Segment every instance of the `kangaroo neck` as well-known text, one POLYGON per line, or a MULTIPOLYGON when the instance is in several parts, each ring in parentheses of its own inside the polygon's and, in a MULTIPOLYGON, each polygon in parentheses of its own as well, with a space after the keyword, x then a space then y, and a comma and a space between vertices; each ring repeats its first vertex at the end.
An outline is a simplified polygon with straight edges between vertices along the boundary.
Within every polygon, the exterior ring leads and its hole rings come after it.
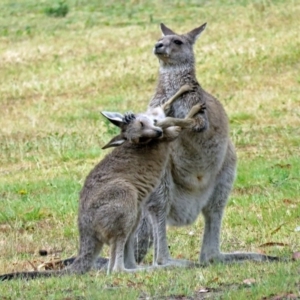
POLYGON ((189 64, 171 65, 165 65, 161 64, 160 66, 159 73, 159 78, 158 83, 159 89, 164 90, 168 89, 173 90, 178 90, 182 85, 190 83, 196 81, 195 70, 194 65, 190 63, 189 64))

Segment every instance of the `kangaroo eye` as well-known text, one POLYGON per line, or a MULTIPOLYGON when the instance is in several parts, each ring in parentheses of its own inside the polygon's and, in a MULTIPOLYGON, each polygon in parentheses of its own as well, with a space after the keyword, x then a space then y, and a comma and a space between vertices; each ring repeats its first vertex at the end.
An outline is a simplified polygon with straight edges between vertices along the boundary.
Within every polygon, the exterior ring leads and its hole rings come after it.
POLYGON ((178 45, 184 44, 183 43, 183 42, 179 40, 174 40, 174 43, 178 45))
POLYGON ((144 123, 142 122, 140 122, 142 129, 144 127, 144 123))

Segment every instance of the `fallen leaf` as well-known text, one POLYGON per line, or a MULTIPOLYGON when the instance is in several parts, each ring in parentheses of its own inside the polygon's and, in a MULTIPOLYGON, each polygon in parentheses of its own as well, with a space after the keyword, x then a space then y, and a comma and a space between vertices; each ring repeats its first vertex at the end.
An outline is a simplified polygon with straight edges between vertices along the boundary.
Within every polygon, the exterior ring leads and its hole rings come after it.
POLYGON ((144 284, 141 282, 135 282, 128 279, 127 282, 127 287, 141 288, 140 287, 144 284))
POLYGON ((31 265, 35 272, 36 270, 37 272, 37 267, 31 262, 28 260, 26 261, 31 265))
POLYGON ((64 268, 65 267, 61 260, 57 259, 52 259, 52 260, 45 262, 44 262, 38 266, 38 269, 39 271, 44 270, 60 270, 64 268))
POLYGON ((297 201, 295 201, 288 199, 283 199, 283 203, 287 206, 291 207, 292 208, 297 208, 299 204, 297 201))
POLYGON ((258 247, 262 247, 275 246, 289 246, 289 245, 285 243, 275 242, 268 242, 263 244, 262 244, 258 247))
POLYGON ((13 228, 11 225, 7 224, 1 224, 0 227, 0 232, 1 232, 5 233, 10 231, 14 229, 13 228))
POLYGON ((248 279, 243 280, 243 283, 250 286, 251 285, 252 285, 257 282, 256 281, 254 278, 250 278, 248 279))
POLYGON ((115 278, 113 281, 113 286, 119 286, 121 281, 119 280, 121 279, 115 278))
POLYGON ((274 167, 278 167, 282 169, 290 169, 291 168, 291 164, 275 164, 274 167))
POLYGON ((216 282, 220 279, 217 277, 215 277, 215 278, 209 281, 208 283, 216 282))

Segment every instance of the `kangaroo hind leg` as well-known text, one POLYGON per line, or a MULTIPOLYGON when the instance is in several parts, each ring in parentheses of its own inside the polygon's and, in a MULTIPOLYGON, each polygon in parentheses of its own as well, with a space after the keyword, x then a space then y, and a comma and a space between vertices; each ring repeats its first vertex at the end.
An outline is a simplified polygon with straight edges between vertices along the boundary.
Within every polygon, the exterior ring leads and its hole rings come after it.
POLYGON ((68 269, 72 272, 76 273, 81 274, 88 272, 93 266, 94 262, 96 261, 97 257, 102 249, 103 245, 103 242, 99 241, 97 238, 90 234, 85 233, 80 236, 80 247, 79 254, 75 260, 70 266, 65 269, 69 270, 68 269))

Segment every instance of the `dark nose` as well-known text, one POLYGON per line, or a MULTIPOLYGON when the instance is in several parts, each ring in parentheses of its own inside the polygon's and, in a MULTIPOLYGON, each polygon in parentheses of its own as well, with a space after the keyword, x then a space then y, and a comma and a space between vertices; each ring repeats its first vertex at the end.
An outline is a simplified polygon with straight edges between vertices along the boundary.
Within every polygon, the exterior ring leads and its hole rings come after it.
POLYGON ((161 137, 162 136, 163 132, 162 130, 156 130, 157 137, 161 137))
POLYGON ((163 43, 161 42, 159 42, 155 44, 155 49, 158 49, 163 47, 163 43))

